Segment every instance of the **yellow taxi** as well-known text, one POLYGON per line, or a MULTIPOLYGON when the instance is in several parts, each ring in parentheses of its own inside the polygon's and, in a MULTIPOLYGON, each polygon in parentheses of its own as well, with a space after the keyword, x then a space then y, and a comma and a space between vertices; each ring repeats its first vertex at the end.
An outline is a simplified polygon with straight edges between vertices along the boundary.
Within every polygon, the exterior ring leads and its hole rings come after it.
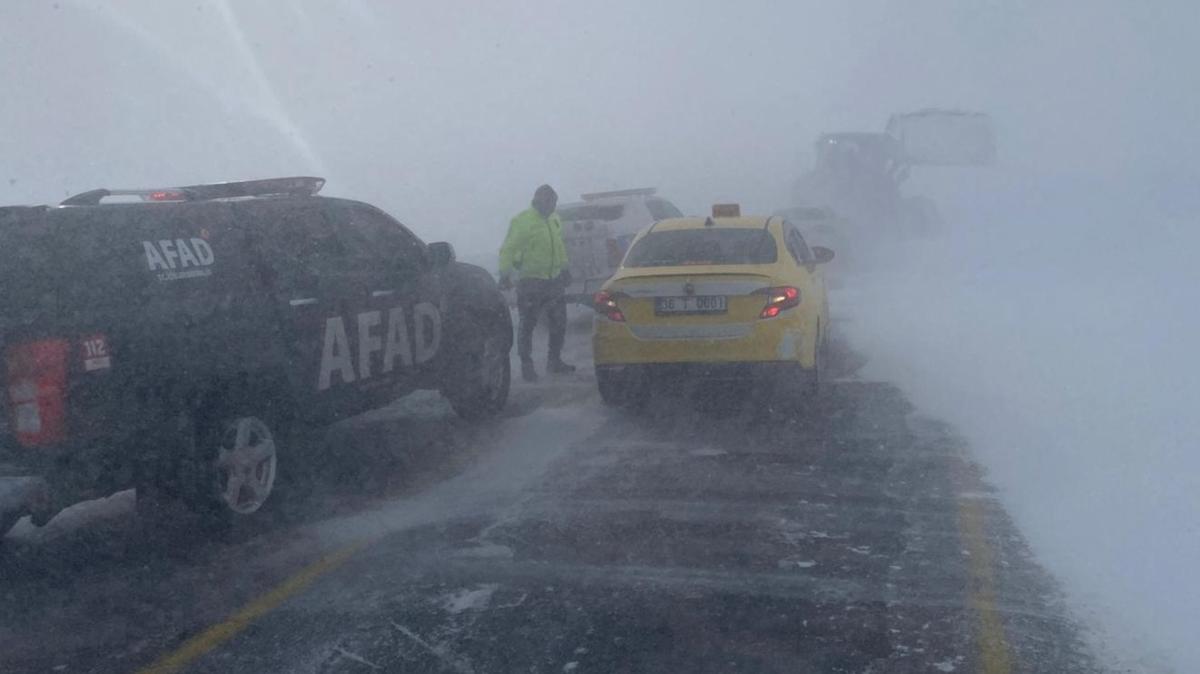
POLYGON ((797 393, 814 393, 819 384, 829 320, 826 290, 821 266, 834 258, 832 249, 808 246, 796 227, 780 216, 743 217, 737 204, 714 205, 712 217, 663 219, 637 234, 619 269, 593 298, 595 311, 593 348, 598 384, 602 398, 609 405, 634 406, 644 401, 650 382, 680 376, 704 380, 765 380, 797 393))

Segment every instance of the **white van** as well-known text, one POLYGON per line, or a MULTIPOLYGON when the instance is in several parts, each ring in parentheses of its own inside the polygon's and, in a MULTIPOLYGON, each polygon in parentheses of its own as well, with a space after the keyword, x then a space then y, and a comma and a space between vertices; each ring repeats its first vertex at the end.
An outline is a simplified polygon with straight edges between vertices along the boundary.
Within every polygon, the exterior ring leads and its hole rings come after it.
POLYGON ((616 271, 630 243, 638 232, 661 219, 683 217, 681 211, 669 201, 656 195, 656 188, 640 188, 581 195, 582 201, 563 204, 556 209, 563 224, 563 236, 568 258, 568 265, 573 281, 566 291, 568 301, 590 305, 592 296, 616 271))

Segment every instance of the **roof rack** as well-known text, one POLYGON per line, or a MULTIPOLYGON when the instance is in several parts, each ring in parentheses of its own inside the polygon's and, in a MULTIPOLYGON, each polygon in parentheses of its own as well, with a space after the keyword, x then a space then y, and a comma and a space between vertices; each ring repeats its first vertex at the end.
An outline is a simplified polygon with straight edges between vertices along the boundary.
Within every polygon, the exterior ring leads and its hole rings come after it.
POLYGON ((325 184, 325 178, 297 176, 277 178, 206 184, 165 188, 137 189, 96 189, 74 195, 62 201, 60 205, 73 206, 98 205, 105 198, 111 196, 138 196, 144 201, 165 202, 199 201, 243 197, 282 196, 315 196, 325 184))
POLYGON ((584 201, 591 201, 603 198, 629 196, 651 196, 656 194, 656 188, 651 187, 647 188, 639 188, 602 192, 582 194, 581 197, 584 201))

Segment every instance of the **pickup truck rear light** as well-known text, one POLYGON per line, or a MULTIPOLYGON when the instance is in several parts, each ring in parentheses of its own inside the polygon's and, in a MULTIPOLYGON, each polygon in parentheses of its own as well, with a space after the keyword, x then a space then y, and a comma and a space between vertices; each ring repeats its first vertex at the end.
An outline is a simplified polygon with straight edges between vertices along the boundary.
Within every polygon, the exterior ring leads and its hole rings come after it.
POLYGON ((625 318, 617 303, 617 299, 624 295, 603 290, 595 294, 593 300, 593 305, 597 313, 602 315, 615 322, 625 322, 625 318))
POLYGON ((759 289, 756 293, 767 295, 767 303, 759 314, 759 318, 764 319, 773 318, 777 316, 783 311, 798 306, 801 301, 801 294, 799 289, 791 286, 782 286, 759 289))
POLYGON ((40 447, 62 442, 66 437, 66 397, 69 345, 67 340, 51 339, 12 345, 6 350, 7 393, 11 430, 19 444, 26 447, 40 447))

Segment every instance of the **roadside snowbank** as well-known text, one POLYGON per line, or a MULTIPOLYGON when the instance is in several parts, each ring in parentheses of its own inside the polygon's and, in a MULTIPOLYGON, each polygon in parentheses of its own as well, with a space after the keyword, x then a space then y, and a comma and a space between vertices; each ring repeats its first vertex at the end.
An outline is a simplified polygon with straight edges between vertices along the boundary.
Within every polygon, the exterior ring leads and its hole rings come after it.
POLYGON ((1134 671, 1200 671, 1200 584, 1195 577, 1200 564, 1200 457, 1196 441, 1200 434, 1198 356, 1200 345, 1200 273, 1192 256, 1200 247, 1200 222, 1103 220, 1088 215, 1085 219, 1013 222, 996 216, 953 228, 941 239, 895 247, 894 263, 849 283, 838 304, 852 310, 846 330, 852 343, 870 358, 863 376, 898 382, 922 411, 946 418, 964 433, 1043 563, 1060 579, 1079 613, 1097 629, 1097 639, 1134 671))

